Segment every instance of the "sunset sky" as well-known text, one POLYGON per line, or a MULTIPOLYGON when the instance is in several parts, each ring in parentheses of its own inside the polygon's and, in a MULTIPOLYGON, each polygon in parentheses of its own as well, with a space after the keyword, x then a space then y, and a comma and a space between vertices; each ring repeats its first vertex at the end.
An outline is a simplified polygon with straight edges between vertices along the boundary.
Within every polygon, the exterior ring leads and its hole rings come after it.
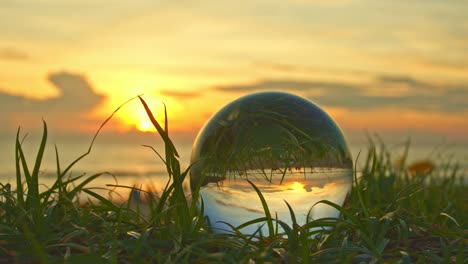
MULTIPOLYGON (((225 104, 241 96, 255 91, 274 90, 287 91, 309 98, 321 106, 349 133, 369 131, 387 133, 404 133, 411 131, 421 134, 440 135, 457 140, 466 140, 468 133, 468 1, 435 1, 429 0, 393 1, 323 0, 316 1, 294 0, 290 1, 258 0, 241 2, 220 0, 204 1, 105 0, 101 1, 21 0, 2 0, 0 4, 0 117, 2 133, 13 133, 19 125, 29 129, 41 126, 41 117, 57 131, 90 133, 119 105, 129 98, 142 93, 162 121, 162 101, 167 105, 172 130, 196 132, 210 116, 225 104)), ((145 130, 147 120, 139 102, 134 100, 118 113, 109 129, 118 131, 145 130)))

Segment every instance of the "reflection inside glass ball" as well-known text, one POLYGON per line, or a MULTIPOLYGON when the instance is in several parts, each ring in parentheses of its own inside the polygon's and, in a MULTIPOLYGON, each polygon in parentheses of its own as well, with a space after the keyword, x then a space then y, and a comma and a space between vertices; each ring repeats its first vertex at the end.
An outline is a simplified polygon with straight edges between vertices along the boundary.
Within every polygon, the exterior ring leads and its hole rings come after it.
MULTIPOLYGON (((223 221, 236 226, 265 215, 261 201, 253 187, 248 183, 247 178, 259 189, 267 202, 272 216, 290 225, 292 224, 290 213, 285 201, 289 203, 294 211, 298 224, 302 225, 311 220, 326 217, 338 217, 339 211, 325 204, 314 205, 317 201, 326 200, 342 205, 352 183, 353 167, 351 156, 342 133, 337 125, 320 107, 305 99, 291 94, 279 92, 263 92, 242 97, 227 105, 219 111, 207 122, 198 135, 193 145, 191 161, 193 165, 190 176, 192 190, 200 189, 200 195, 204 202, 205 213, 209 218, 214 230, 218 232, 228 232, 232 230, 223 221)), ((244 234, 252 234, 259 228, 256 224, 240 229, 244 234)), ((268 234, 266 227, 262 227, 262 234, 268 234)))

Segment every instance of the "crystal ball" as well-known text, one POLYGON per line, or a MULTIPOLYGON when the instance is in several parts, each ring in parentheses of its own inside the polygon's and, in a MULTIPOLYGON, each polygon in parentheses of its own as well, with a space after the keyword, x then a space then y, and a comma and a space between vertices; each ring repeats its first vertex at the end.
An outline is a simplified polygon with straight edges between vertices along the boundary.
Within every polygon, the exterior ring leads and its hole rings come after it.
MULTIPOLYGON (((328 200, 341 206, 351 188, 353 175, 353 165, 351 155, 343 134, 338 126, 327 113, 311 101, 293 94, 281 92, 261 92, 242 97, 226 105, 211 117, 199 132, 193 144, 191 159, 190 183, 192 191, 198 190, 204 205, 204 213, 209 219, 213 230, 217 232, 233 232, 226 222, 236 227, 251 220, 266 216, 259 196, 248 180, 260 190, 266 201, 272 216, 292 226, 291 216, 286 201, 292 207, 298 224, 302 225, 312 220, 325 217, 339 217, 339 212, 331 206, 321 203, 315 204, 321 200, 328 200)), ((254 234, 260 227, 263 234, 269 234, 266 225, 261 226, 257 224, 244 227, 239 230, 245 234, 254 234)))

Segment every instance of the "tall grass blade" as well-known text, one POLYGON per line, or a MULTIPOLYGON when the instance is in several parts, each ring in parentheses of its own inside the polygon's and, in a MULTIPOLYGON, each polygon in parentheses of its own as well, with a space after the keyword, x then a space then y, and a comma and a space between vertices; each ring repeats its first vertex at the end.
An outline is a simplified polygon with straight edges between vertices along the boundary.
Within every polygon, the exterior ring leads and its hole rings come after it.
MULTIPOLYGON (((22 168, 28 189, 31 184, 32 184, 31 180, 31 176, 26 160, 21 144, 17 138, 16 146, 17 144, 17 154, 19 158, 20 168, 20 172, 22 168)), ((28 190, 28 194, 29 192, 29 190, 28 190)))
POLYGON ((79 192, 88 184, 97 178, 104 174, 110 174, 108 173, 98 173, 91 176, 87 177, 84 181, 79 184, 69 192, 67 193, 68 199, 72 200, 78 192, 79 192))
POLYGON ((58 175, 60 177, 67 174, 70 169, 78 162, 85 157, 90 154, 95 141, 100 132, 104 127, 121 108, 129 102, 139 97, 139 95, 129 99, 123 103, 113 111, 113 112, 100 126, 94 135, 90 144, 88 148, 87 152, 81 155, 68 165, 62 173, 58 175))
POLYGON ((160 159, 164 164, 164 165, 168 165, 167 164, 165 160, 155 148, 149 145, 141 145, 144 147, 150 148, 160 159))
POLYGON ((138 97, 143 105, 145 110, 153 125, 157 130, 157 131, 162 138, 165 143, 168 144, 172 152, 174 153, 175 157, 179 157, 175 147, 169 137, 165 130, 163 129, 155 118, 148 106, 146 102, 140 97, 142 96, 138 96, 138 97))
MULTIPOLYGON (((56 181, 58 184, 58 189, 59 197, 63 197, 63 193, 64 189, 62 183, 63 174, 61 172, 60 161, 58 152, 58 148, 56 144, 55 146, 55 153, 56 161, 57 177, 56 181)), ((48 195, 47 198, 46 200, 48 200, 48 195)))
POLYGON ((165 134, 169 134, 168 122, 167 113, 167 108, 165 104, 163 102, 164 108, 164 114, 165 118, 164 125, 164 131, 167 133, 165 134))
MULTIPOLYGON (((272 218, 266 217, 260 217, 252 220, 246 221, 248 222, 243 223, 236 227, 237 229, 241 229, 248 226, 259 223, 263 223, 267 221, 272 218)), ((227 222, 220 221, 220 222, 225 223, 227 222)))
POLYGON ((321 203, 326 204, 336 209, 347 218, 351 221, 350 222, 356 225, 356 227, 360 226, 360 221, 350 212, 344 208, 334 203, 327 200, 322 200, 317 202, 312 206, 314 206, 321 203))
POLYGON ((17 197, 17 201, 20 206, 24 206, 24 199, 23 195, 24 195, 23 185, 21 168, 20 153, 21 145, 19 139, 20 128, 18 128, 16 136, 15 147, 15 157, 16 177, 16 183, 17 187, 16 189, 17 197))
POLYGON ((270 211, 267 203, 263 195, 259 189, 249 180, 247 178, 247 182, 253 187, 261 201, 262 205, 263 208, 265 213, 267 225, 268 226, 269 236, 272 237, 274 236, 274 230, 273 223, 270 211))
POLYGON ((293 227, 295 230, 297 226, 298 226, 295 214, 290 204, 285 200, 283 201, 285 202, 287 206, 291 217, 293 227))
POLYGON ((43 120, 43 135, 42 137, 40 146, 37 154, 34 167, 31 176, 32 187, 34 187, 35 188, 30 191, 30 194, 34 197, 38 197, 39 191, 38 189, 39 183, 38 179, 39 175, 40 168, 42 161, 46 145, 48 133, 47 128, 46 122, 43 120), (31 192, 31 191, 35 191, 32 194, 31 192))
POLYGON ((218 221, 218 222, 226 225, 235 233, 237 237, 246 240, 248 240, 247 236, 243 234, 240 230, 242 228, 251 224, 258 223, 258 222, 262 222, 264 220, 260 221, 254 220, 255 221, 250 221, 247 223, 245 223, 240 226, 236 227, 229 223, 224 221, 218 221))
POLYGON ((36 158, 34 167, 32 173, 29 170, 27 163, 21 144, 17 134, 16 143, 16 152, 17 162, 16 166, 17 170, 17 182, 20 186, 20 192, 24 195, 24 190, 22 189, 21 174, 21 167, 24 174, 27 186, 27 192, 26 199, 23 205, 23 199, 19 200, 22 204, 26 210, 30 210, 31 212, 32 220, 39 234, 43 234, 45 230, 44 229, 44 219, 42 213, 42 211, 39 194, 39 186, 38 182, 39 172, 40 166, 44 152, 47 139, 47 126, 43 120, 44 127, 43 134, 38 152, 36 158))
POLYGON ((82 189, 82 191, 91 196, 95 198, 104 205, 105 205, 110 208, 115 209, 117 209, 117 207, 111 202, 105 198, 95 192, 92 191, 88 189, 82 189))
MULTIPOLYGON (((358 198, 359 201, 362 209, 366 217, 370 216, 366 205, 362 196, 362 190, 358 181, 357 174, 357 170, 358 169, 354 168, 353 177, 354 175, 354 184, 358 198)), ((360 158, 361 151, 359 151, 354 164, 358 164, 359 156, 360 158)))

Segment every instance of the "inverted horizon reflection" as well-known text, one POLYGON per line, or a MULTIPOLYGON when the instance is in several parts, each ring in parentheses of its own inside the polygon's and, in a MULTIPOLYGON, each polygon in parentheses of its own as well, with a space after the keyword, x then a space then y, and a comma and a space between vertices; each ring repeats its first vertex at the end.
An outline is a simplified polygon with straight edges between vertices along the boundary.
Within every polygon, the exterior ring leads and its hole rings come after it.
MULTIPOLYGON (((328 176, 317 178, 309 177, 300 181, 292 181, 281 184, 274 184, 263 181, 260 176, 255 180, 249 179, 262 193, 273 216, 290 225, 292 224, 289 210, 285 202, 286 201, 293 207, 298 223, 304 224, 308 221, 326 217, 338 217, 339 213, 336 209, 324 204, 315 204, 323 199, 342 205, 352 185, 352 170, 346 170, 340 169, 336 170, 328 168, 328 176)), ((212 228, 218 232, 230 232, 230 229, 224 222, 237 226, 246 222, 264 216, 264 209, 257 194, 244 177, 236 179, 227 179, 218 183, 209 183, 200 190, 200 194, 205 204, 210 205, 205 207, 205 214, 210 217, 212 228)), ((259 228, 257 224, 240 229, 243 233, 252 234, 259 228)), ((295 179, 305 176, 297 172, 290 176, 295 179)), ((268 233, 267 229, 263 226, 262 233, 268 233)))
MULTIPOLYGON (((206 123, 195 139, 191 160, 194 164, 190 173, 191 191, 198 191, 205 204, 205 213, 210 220, 214 230, 218 232, 230 232, 229 228, 223 222, 236 226, 265 215, 262 203, 256 191, 249 182, 253 183, 263 195, 272 213, 276 213, 279 220, 292 224, 286 201, 294 210, 299 224, 303 225, 312 218, 329 217, 338 217, 338 210, 320 203, 314 206, 319 200, 327 200, 342 205, 351 185, 353 166, 351 155, 344 137, 339 127, 325 111, 310 101, 292 94, 280 92, 262 92, 241 97, 222 108, 206 123)), ((257 230, 257 226, 247 226, 240 231, 251 235, 257 230)), ((265 226, 264 234, 269 233, 265 226)))

